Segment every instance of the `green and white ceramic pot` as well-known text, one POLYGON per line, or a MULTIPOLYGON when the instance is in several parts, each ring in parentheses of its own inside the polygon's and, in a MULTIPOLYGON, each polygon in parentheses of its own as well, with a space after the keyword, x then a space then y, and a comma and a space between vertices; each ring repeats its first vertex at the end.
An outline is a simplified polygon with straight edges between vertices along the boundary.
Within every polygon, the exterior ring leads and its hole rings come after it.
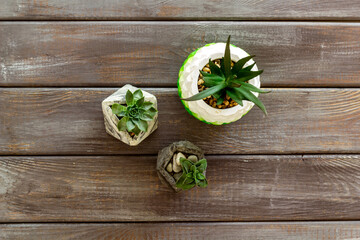
MULTIPOLYGON (((181 98, 187 98, 199 93, 197 83, 200 72, 210 59, 214 60, 223 58, 225 50, 226 43, 210 43, 196 50, 190 54, 183 64, 179 72, 178 85, 178 91, 181 98)), ((243 116, 249 112, 254 105, 254 103, 247 101, 243 101, 243 106, 238 105, 230 108, 224 109, 213 108, 202 100, 194 101, 186 101, 182 100, 182 102, 189 113, 196 118, 208 124, 219 125, 227 124, 238 120, 243 116)), ((231 57, 232 61, 236 62, 240 59, 250 55, 238 47, 231 45, 230 47, 231 57)), ((260 76, 257 76, 248 82, 260 89, 260 76)), ((255 62, 251 59, 244 67, 249 66, 255 62)), ((259 71, 255 64, 251 71, 259 71)), ((254 95, 258 96, 258 93, 253 92, 254 95)))

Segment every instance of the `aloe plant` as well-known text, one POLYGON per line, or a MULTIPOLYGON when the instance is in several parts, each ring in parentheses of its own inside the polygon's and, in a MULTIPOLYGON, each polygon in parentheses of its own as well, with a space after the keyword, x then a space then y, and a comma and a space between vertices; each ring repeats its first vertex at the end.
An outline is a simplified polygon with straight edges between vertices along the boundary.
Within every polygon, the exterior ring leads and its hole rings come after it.
POLYGON ((126 96, 126 106, 116 103, 111 106, 112 111, 120 120, 117 126, 119 131, 127 131, 136 135, 137 135, 141 132, 146 132, 148 128, 148 121, 152 121, 157 112, 157 110, 153 106, 153 102, 145 102, 144 97, 142 91, 139 89, 133 93, 129 90, 127 91, 126 96))
POLYGON ((194 163, 191 161, 181 157, 180 162, 182 167, 183 173, 176 183, 176 187, 180 188, 184 190, 190 189, 196 186, 203 187, 207 187, 208 183, 204 174, 204 170, 205 171, 207 167, 207 163, 206 159, 202 159, 194 163))
POLYGON ((243 58, 238 61, 231 67, 230 42, 230 36, 229 36, 226 44, 224 56, 220 61, 220 68, 209 58, 209 66, 211 73, 200 71, 203 76, 204 84, 207 89, 203 90, 203 91, 188 98, 184 98, 181 100, 190 101, 197 101, 212 95, 217 100, 216 104, 218 105, 222 104, 227 94, 232 99, 240 105, 243 106, 243 100, 247 100, 252 102, 256 105, 266 114, 268 114, 264 105, 252 92, 267 93, 270 91, 265 91, 254 86, 248 82, 248 81, 264 72, 263 70, 255 71, 251 71, 255 64, 254 63, 246 67, 243 66, 256 55, 253 55, 243 58))

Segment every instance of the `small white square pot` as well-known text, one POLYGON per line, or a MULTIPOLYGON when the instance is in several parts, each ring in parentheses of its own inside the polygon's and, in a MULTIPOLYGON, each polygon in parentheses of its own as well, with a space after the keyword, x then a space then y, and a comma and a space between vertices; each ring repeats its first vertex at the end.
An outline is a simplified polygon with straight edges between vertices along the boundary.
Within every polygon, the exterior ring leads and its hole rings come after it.
MULTIPOLYGON (((116 103, 121 104, 126 104, 126 93, 129 89, 132 93, 139 89, 131 85, 127 84, 105 99, 102 103, 102 109, 104 117, 104 120, 106 131, 109 134, 123 142, 131 146, 135 146, 142 142, 146 138, 153 132, 157 129, 158 125, 158 113, 154 116, 153 120, 148 122, 148 130, 145 132, 140 132, 140 134, 131 138, 130 134, 126 131, 118 131, 117 125, 119 121, 118 117, 114 114, 112 112, 111 106, 116 103)), ((157 100, 155 96, 143 90, 142 91, 146 102, 152 102, 155 108, 157 109, 157 100)))

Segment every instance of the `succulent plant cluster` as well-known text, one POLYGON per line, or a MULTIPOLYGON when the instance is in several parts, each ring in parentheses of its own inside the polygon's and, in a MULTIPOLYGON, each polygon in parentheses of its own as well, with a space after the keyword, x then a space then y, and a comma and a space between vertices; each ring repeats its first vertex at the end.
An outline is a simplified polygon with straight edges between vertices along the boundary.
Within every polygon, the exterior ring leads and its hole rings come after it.
POLYGON ((183 173, 176 183, 176 187, 180 188, 184 190, 190 189, 196 186, 203 187, 207 187, 208 183, 204 174, 204 170, 205 171, 207 167, 207 163, 206 159, 202 159, 198 161, 195 163, 187 159, 181 157, 180 161, 183 172, 183 173))
POLYGON ((154 107, 152 102, 145 102, 144 97, 142 91, 139 89, 133 93, 129 90, 127 91, 126 96, 126 106, 116 103, 111 106, 112 112, 120 119, 117 126, 119 131, 128 131, 129 133, 133 133, 137 135, 141 132, 146 132, 148 128, 148 121, 151 121, 154 117, 158 111, 154 107))
POLYGON ((267 114, 265 106, 263 104, 252 92, 265 93, 269 92, 260 89, 247 82, 263 72, 263 70, 255 71, 251 71, 255 63, 248 66, 244 67, 246 63, 254 57, 254 55, 243 58, 238 61, 231 68, 230 41, 230 36, 229 36, 226 44, 224 57, 220 61, 220 67, 215 64, 210 58, 209 61, 209 66, 211 73, 200 71, 203 76, 204 84, 207 88, 201 92, 183 100, 188 101, 197 101, 212 95, 217 101, 216 105, 222 104, 227 95, 241 106, 243 106, 243 100, 247 100, 252 102, 256 105, 266 114, 267 114))

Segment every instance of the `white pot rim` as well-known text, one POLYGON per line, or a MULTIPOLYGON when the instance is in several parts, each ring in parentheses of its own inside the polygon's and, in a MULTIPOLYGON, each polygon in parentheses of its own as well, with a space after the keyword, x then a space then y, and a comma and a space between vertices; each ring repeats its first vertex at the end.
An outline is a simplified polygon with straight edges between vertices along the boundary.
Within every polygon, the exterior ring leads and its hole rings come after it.
MULTIPOLYGON (((180 98, 186 98, 191 97, 199 92, 197 86, 199 71, 208 63, 209 59, 215 60, 223 57, 226 45, 226 43, 212 43, 206 45, 203 47, 196 50, 192 53, 189 56, 185 61, 179 72, 178 87, 180 98)), ((238 105, 232 108, 222 109, 213 108, 202 100, 194 101, 187 101, 181 100, 188 112, 196 118, 206 123, 217 125, 227 124, 238 120, 254 107, 254 103, 247 101, 243 101, 243 106, 238 105)), ((233 45, 230 45, 231 59, 236 62, 242 58, 249 56, 249 54, 242 49, 233 45)), ((256 87, 260 88, 260 76, 257 76, 248 82, 256 87)), ((254 63, 252 59, 247 62, 245 66, 248 66, 254 63)), ((258 70, 256 63, 253 68, 254 72, 258 70)), ((256 97, 260 93, 253 92, 256 97)))

